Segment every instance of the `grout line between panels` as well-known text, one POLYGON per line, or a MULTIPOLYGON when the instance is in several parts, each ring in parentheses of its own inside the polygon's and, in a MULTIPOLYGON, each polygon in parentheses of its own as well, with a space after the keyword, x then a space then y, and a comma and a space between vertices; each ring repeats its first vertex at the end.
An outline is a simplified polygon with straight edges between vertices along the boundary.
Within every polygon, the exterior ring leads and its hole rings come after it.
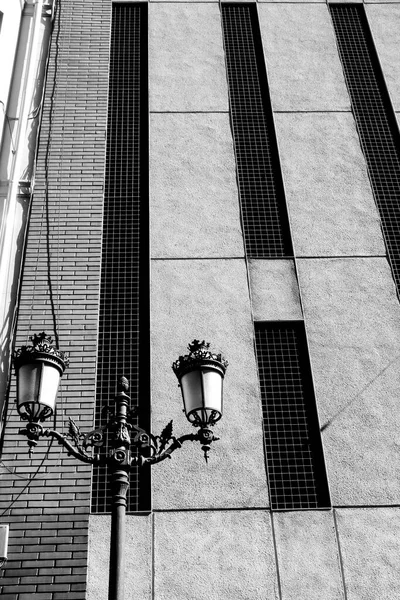
POLYGON ((175 110, 177 111, 171 110, 152 110, 151 109, 150 114, 229 114, 229 110, 211 110, 207 111, 193 110, 183 111, 185 110, 175 110))
POLYGON ((335 531, 336 541, 337 542, 338 554, 340 569, 343 588, 344 596, 344 600, 347 600, 347 593, 345 577, 344 572, 343 558, 341 549, 339 533, 336 514, 335 510, 332 511, 335 531))
POLYGON ((282 600, 282 589, 280 571, 279 565, 278 550, 276 538, 274 519, 273 513, 271 512, 270 516, 271 528, 273 543, 275 560, 276 572, 279 599, 282 600))

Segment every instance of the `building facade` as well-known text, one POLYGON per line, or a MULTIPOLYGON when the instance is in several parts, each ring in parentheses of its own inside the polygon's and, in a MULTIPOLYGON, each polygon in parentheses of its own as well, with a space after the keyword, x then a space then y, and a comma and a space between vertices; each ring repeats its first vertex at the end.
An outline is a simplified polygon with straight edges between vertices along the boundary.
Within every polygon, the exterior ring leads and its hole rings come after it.
POLYGON ((132 403, 138 406, 138 423, 157 435, 172 418, 176 436, 190 432, 171 365, 193 339, 206 339, 229 360, 224 389, 224 412, 206 465, 199 444, 187 444, 149 472, 133 472, 126 524, 126 599, 177 599, 373 600, 400 597, 399 568, 400 511, 399 466, 400 319, 397 240, 400 210, 400 151, 397 115, 400 110, 400 2, 362 2, 139 2, 1 1, 0 49, 8 48, 0 99, 2 105, 1 188, 2 374, 1 521, 10 525, 9 554, 0 579, 3 600, 99 600, 107 598, 110 526, 106 475, 69 457, 57 444, 42 440, 30 459, 15 404, 15 379, 11 371, 11 350, 27 343, 30 335, 45 330, 71 358, 59 392, 56 416, 50 426, 66 432, 70 417, 86 432, 101 422, 103 404, 111 400, 119 374, 130 378, 132 403))

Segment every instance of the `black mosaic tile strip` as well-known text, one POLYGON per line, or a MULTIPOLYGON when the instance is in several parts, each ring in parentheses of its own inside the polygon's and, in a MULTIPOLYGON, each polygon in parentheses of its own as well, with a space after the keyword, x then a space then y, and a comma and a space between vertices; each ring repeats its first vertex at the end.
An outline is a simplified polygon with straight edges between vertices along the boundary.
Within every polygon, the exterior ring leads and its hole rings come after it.
MULTIPOLYGON (((147 4, 113 3, 112 22, 105 192, 99 334, 97 376, 96 425, 103 424, 101 413, 103 406, 111 402, 115 394, 117 380, 123 373, 129 380, 132 405, 139 405, 140 425, 148 430, 150 425, 149 388, 149 275, 148 162, 148 112, 147 4)), ((137 470, 131 473, 128 497, 128 511, 148 510, 150 506, 149 471, 137 470)), ((92 511, 97 513, 110 512, 110 490, 108 469, 96 467, 93 472, 92 511)))
POLYGON ((284 191, 269 92, 256 6, 252 4, 237 4, 223 3, 221 8, 224 40, 226 56, 232 127, 236 157, 238 182, 246 255, 255 258, 266 258, 292 256, 293 252, 284 191))
POLYGON ((390 100, 363 5, 339 4, 331 4, 330 9, 343 68, 362 148, 365 156, 375 200, 380 214, 383 233, 389 260, 399 295, 400 292, 400 137, 395 115, 390 100))
POLYGON ((305 333, 303 322, 268 322, 255 324, 256 347, 262 402, 267 466, 271 507, 276 510, 283 509, 293 510, 300 509, 330 508, 330 499, 320 434, 305 333))

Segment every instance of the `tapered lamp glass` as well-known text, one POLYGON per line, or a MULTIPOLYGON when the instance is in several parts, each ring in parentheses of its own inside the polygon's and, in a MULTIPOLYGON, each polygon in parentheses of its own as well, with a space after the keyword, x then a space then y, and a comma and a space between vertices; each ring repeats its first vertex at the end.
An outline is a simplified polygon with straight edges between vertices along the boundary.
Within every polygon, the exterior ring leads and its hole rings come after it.
POLYGON ((43 332, 30 338, 32 342, 32 346, 24 346, 14 353, 14 363, 17 380, 17 408, 22 419, 36 422, 43 421, 54 413, 57 392, 61 377, 68 363, 65 353, 58 350, 53 344, 52 339, 43 332))
POLYGON ((188 420, 196 426, 203 427, 216 423, 222 417, 223 381, 228 364, 221 354, 212 353, 209 349, 210 344, 203 341, 195 340, 188 346, 189 354, 181 357, 173 363, 172 367, 179 381, 182 393, 184 408, 188 420))

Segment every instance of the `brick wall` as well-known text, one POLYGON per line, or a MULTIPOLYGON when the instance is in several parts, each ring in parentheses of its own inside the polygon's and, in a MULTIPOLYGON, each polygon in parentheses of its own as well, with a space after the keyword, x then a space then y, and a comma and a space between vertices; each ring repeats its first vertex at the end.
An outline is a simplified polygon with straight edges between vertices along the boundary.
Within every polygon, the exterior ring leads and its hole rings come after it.
MULTIPOLYGON (((58 401, 56 427, 64 431, 70 415, 84 431, 93 425, 93 413, 101 240, 108 71, 110 13, 111 2, 96 0, 77 3, 70 0, 59 0, 52 39, 34 192, 21 295, 16 346, 27 343, 27 335, 44 330, 54 337, 56 328, 61 349, 70 353, 70 366, 64 375, 58 401)), ((91 467, 70 459, 55 442, 49 450, 50 441, 42 440, 30 461, 25 439, 17 434, 21 424, 14 404, 15 392, 12 386, 1 467, 1 521, 10 523, 9 558, 1 580, 3 600, 84 599, 86 586, 88 517, 90 508, 91 467)))

